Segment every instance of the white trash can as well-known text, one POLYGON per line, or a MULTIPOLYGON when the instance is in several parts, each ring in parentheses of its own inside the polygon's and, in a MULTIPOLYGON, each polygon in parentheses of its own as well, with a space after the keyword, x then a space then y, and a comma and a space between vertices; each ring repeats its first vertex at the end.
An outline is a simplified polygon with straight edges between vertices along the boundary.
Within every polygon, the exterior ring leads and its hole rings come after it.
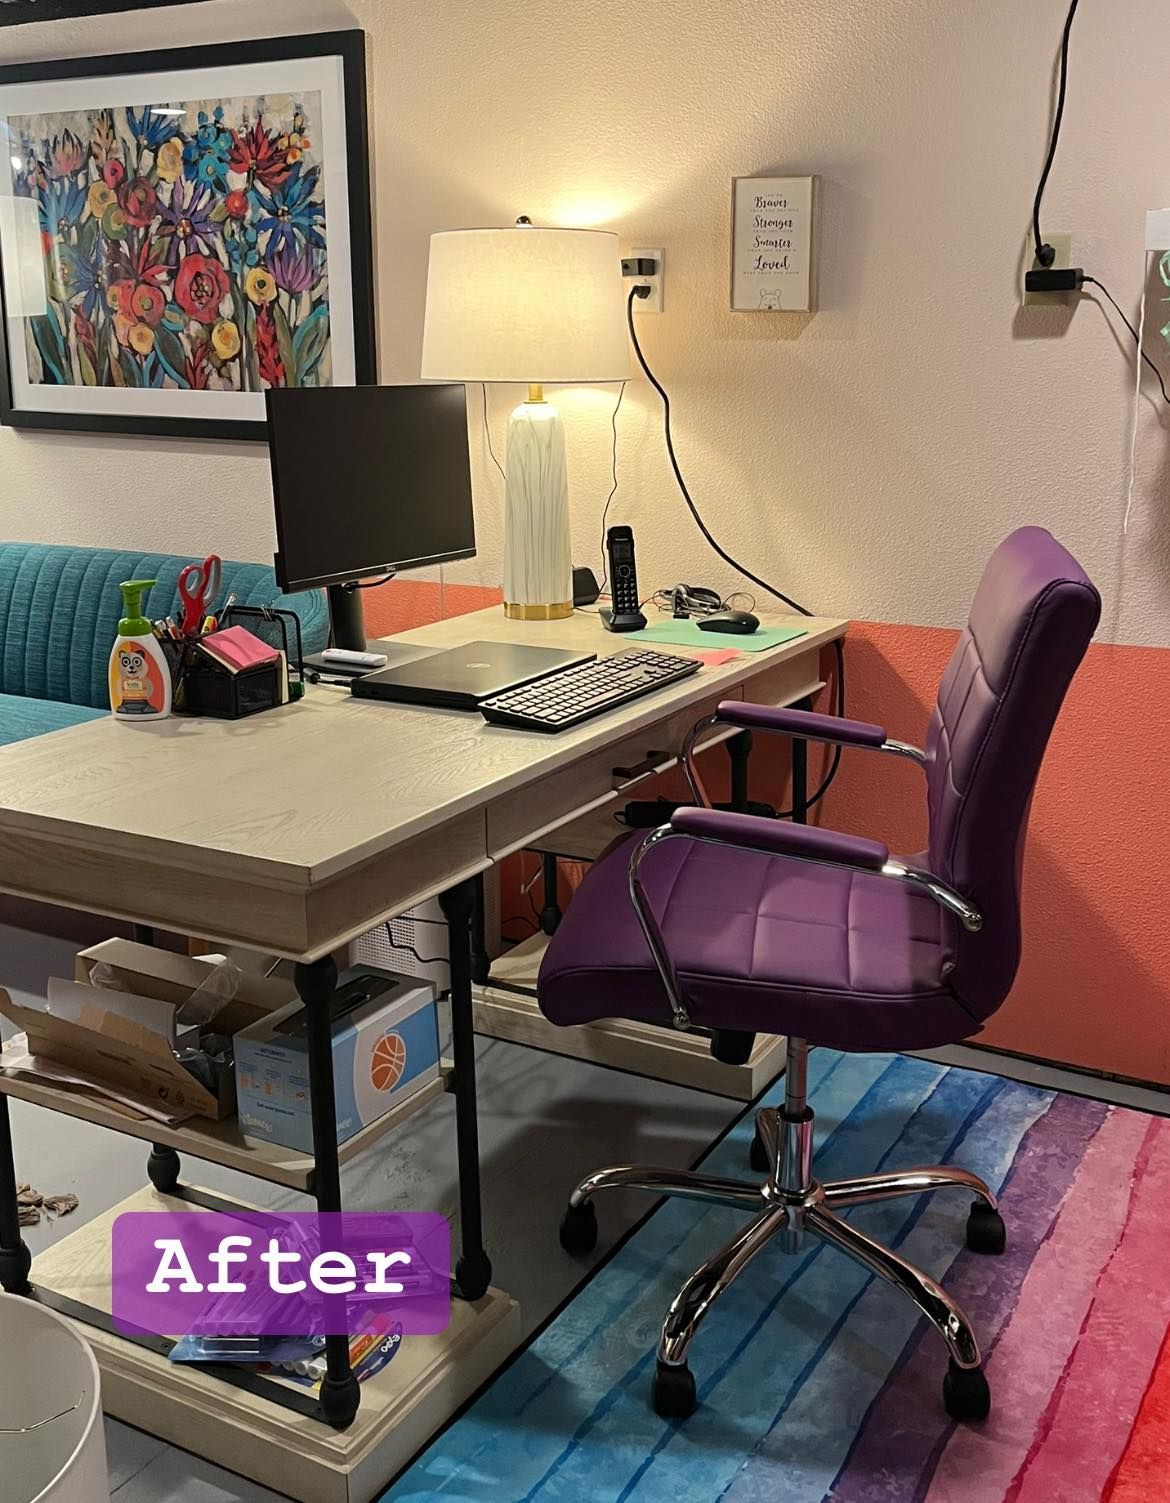
POLYGON ((92 1350, 65 1319, 32 1300, 12 1295, 0 1295, 0 1479, 0 1490, 6 1503, 109 1503, 109 1489, 101 1408, 99 1371, 92 1350))

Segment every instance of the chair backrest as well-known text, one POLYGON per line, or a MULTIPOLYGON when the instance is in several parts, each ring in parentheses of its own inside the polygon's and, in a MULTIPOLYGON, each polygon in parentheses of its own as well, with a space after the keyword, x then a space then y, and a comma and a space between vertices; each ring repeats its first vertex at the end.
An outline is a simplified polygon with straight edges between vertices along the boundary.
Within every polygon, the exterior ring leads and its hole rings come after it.
MULTIPOLYGON (((21 543, 0 543, 0 692, 103 708, 108 705, 107 662, 122 611, 121 580, 152 577, 158 581, 146 603, 150 618, 181 615, 177 578, 190 557, 21 543)), ((271 566, 223 561, 222 593, 235 592, 241 604, 276 605, 296 611, 301 621, 304 652, 319 651, 327 642, 328 614, 323 592, 315 591, 288 596, 281 593, 271 566)))
POLYGON ((927 736, 930 869, 972 900, 983 915, 983 928, 975 934, 957 928, 950 984, 975 1016, 983 1020, 1003 1002, 1015 976, 1021 948, 1020 911, 1022 857, 1031 798, 1048 740, 1069 684, 1086 651, 1100 616, 1100 595, 1075 559, 1044 529, 1029 526, 1012 533, 997 548, 985 568, 964 630, 943 676, 927 736))

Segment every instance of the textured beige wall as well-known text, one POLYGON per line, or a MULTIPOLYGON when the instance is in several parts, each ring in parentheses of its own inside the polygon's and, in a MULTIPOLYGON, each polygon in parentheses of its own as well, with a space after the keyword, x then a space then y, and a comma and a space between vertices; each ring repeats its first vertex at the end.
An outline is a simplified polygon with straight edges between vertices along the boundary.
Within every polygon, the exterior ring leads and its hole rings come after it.
MULTIPOLYGON (((734 552, 819 609, 899 622, 957 623, 983 557, 1001 533, 1022 520, 1048 524, 1079 552, 1108 595, 1106 635, 1147 644, 1170 643, 1170 531, 1165 520, 1167 457, 1161 414, 1144 402, 1136 515, 1124 547, 1121 532, 1132 391, 1131 351, 1087 300, 1071 314, 1019 314, 1015 286, 1034 179, 1042 156, 1051 71, 1065 0, 659 0, 639 19, 625 0, 534 7, 529 0, 214 1, 205 5, 0 31, 0 61, 143 48, 357 24, 368 31, 382 380, 417 376, 428 235, 433 229, 514 219, 615 227, 626 242, 667 246, 666 314, 643 319, 646 349, 675 397, 677 446, 708 519, 734 552), (729 179, 765 171, 823 174, 820 308, 816 317, 728 313, 729 179)), ((269 555, 272 544, 266 453, 255 446, 31 435, 0 430, 0 536, 269 555)), ((1074 254, 1132 308, 1142 282, 1142 211, 1170 201, 1170 150, 1162 123, 1170 47, 1163 0, 1128 0, 1078 16, 1066 130, 1048 201, 1048 227, 1074 231, 1074 254)), ((620 492, 612 516, 636 526, 644 586, 685 578, 732 586, 686 518, 666 468, 653 392, 632 381, 620 419, 620 492)), ((577 558, 592 561, 608 478, 611 388, 565 395, 577 558)), ((481 556, 452 577, 498 583, 500 481, 485 459, 477 416, 473 430, 481 556)), ((497 446, 514 394, 497 390, 491 402, 497 446)))

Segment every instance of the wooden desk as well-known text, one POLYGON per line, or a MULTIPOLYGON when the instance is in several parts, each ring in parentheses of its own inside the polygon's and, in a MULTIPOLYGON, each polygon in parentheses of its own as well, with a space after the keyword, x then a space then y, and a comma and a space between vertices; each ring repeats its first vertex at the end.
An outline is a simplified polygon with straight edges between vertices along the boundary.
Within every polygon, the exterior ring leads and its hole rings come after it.
MULTIPOLYGON (((438 893, 450 928, 453 1077, 460 1171, 462 1252, 455 1273, 464 1297, 447 1346, 437 1339, 414 1366, 398 1361, 385 1370, 401 1375, 359 1408, 343 1338, 331 1339, 322 1407, 333 1431, 244 1387, 187 1371, 179 1382, 164 1357, 105 1331, 89 1330, 105 1372, 107 1406, 179 1443, 300 1496, 360 1503, 488 1375, 514 1330, 514 1305, 490 1284, 490 1264, 482 1246, 476 1128, 470 930, 480 874, 570 816, 616 799, 614 768, 636 768, 620 791, 672 762, 689 727, 725 697, 791 704, 819 686, 819 649, 845 632, 844 621, 809 617, 806 635, 780 648, 742 656, 555 737, 488 726, 477 715, 353 700, 344 689, 317 687, 300 703, 235 723, 177 718, 151 725, 104 719, 0 749, 0 890, 291 957, 308 1014, 314 1133, 313 1193, 323 1211, 341 1208, 328 1019, 336 973, 332 953, 371 927, 438 893), (328 1473, 306 1493, 297 1479, 315 1467, 328 1473)), ((437 648, 482 638, 612 652, 630 645, 585 613, 554 623, 517 623, 495 608, 408 633, 402 639, 437 648)), ((58 1282, 57 1304, 93 1321, 104 1266, 85 1227, 45 1259, 58 1282)), ((0 1077, 0 1284, 22 1288, 30 1270, 17 1225, 7 1095, 23 1094, 0 1077)), ((153 1193, 210 1199, 178 1183, 178 1160, 169 1141, 152 1154, 153 1193)), ((183 1148, 198 1157, 198 1135, 183 1148)), ((73 1112, 68 1097, 50 1104, 73 1112)))
MULTIPOLYGON (((554 737, 487 725, 477 714, 354 700, 344 689, 312 688, 303 702, 234 722, 177 717, 155 724, 117 722, 111 717, 0 748, 0 889, 22 895, 200 935, 313 962, 382 921, 478 872, 579 812, 615 798, 614 768, 645 764, 644 777, 672 763, 687 729, 722 698, 748 697, 785 704, 819 686, 819 647, 844 634, 845 621, 807 618, 808 635, 771 651, 743 655, 554 737)), ((582 612, 557 623, 519 623, 492 608, 404 634, 403 640, 439 647, 480 639, 518 641, 610 653, 631 645, 582 612)))

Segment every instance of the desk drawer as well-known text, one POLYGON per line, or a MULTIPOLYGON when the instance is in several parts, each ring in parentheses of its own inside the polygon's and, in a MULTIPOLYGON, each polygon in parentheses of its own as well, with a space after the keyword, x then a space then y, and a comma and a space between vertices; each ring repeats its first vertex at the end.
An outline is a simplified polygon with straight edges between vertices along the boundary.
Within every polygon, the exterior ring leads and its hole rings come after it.
MULTIPOLYGON (((638 796, 637 789, 657 773, 675 765, 684 739, 696 721, 712 713, 721 700, 744 697, 739 687, 731 687, 700 701, 639 732, 619 739, 544 778, 540 783, 504 796, 487 810, 488 856, 497 860, 564 822, 570 816, 605 804, 638 796)), ((712 740, 726 739, 729 731, 714 732, 712 740)))
MULTIPOLYGON (((765 704, 788 705, 821 687, 818 648, 783 659, 754 675, 744 684, 727 687, 636 734, 622 738, 547 777, 538 784, 505 796, 487 809, 488 856, 495 861, 529 844, 575 815, 637 796, 640 785, 676 763, 685 736, 696 722, 713 711, 721 700, 746 698, 765 704), (627 769, 628 778, 615 778, 615 769, 627 769)), ((727 739, 732 730, 714 730, 701 746, 727 739)))
POLYGON ((796 657, 789 658, 771 666, 745 683, 739 697, 747 701, 767 705, 788 706, 824 687, 820 671, 821 648, 812 648, 796 657))

